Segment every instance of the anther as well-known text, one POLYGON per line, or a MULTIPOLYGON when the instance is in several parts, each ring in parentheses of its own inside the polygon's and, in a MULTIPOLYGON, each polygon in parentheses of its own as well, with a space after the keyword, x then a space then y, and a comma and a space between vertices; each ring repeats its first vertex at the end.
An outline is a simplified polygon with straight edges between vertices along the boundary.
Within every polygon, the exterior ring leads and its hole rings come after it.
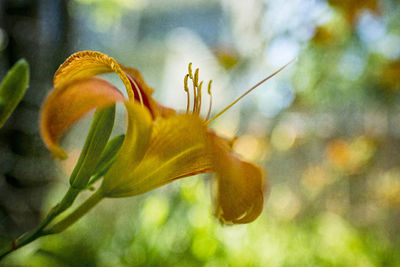
POLYGON ((187 93, 189 89, 188 88, 188 80, 189 74, 187 74, 184 79, 184 89, 187 93))
POLYGON ((199 72, 199 68, 197 68, 194 75, 194 82, 195 86, 198 86, 198 82, 199 72))
POLYGON ((184 79, 184 89, 187 94, 187 104, 186 113, 190 112, 189 111, 190 103, 190 95, 188 86, 188 82, 189 74, 187 74, 184 79))
POLYGON ((198 87, 199 89, 198 88, 199 92, 201 92, 202 84, 203 86, 203 81, 201 81, 198 87))
POLYGON ((192 80, 193 79, 192 68, 192 62, 190 62, 188 66, 188 70, 189 76, 192 80))
POLYGON ((195 71, 194 78, 192 78, 193 84, 194 96, 194 100, 193 113, 197 113, 198 109, 198 91, 197 93, 198 81, 199 71, 198 67, 195 71))

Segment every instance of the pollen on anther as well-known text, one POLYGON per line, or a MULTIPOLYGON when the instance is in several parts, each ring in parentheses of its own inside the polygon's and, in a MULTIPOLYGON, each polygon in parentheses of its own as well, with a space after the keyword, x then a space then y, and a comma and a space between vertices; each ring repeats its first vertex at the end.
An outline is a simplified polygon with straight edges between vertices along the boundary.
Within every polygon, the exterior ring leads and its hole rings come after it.
POLYGON ((188 66, 188 73, 190 78, 193 79, 192 68, 192 62, 190 62, 188 66))
POLYGON ((211 95, 211 90, 212 80, 210 80, 208 84, 208 89, 207 90, 209 95, 211 95))
POLYGON ((188 82, 189 74, 187 74, 184 79, 184 89, 187 93, 189 91, 188 84, 188 82))
POLYGON ((198 67, 195 71, 194 78, 194 83, 197 87, 198 85, 199 72, 199 68, 198 67))

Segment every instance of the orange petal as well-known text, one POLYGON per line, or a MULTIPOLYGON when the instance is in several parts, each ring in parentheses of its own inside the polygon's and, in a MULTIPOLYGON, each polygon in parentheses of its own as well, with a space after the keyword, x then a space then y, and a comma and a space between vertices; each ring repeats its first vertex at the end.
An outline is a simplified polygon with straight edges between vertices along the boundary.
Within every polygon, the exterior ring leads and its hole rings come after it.
POLYGON ((158 108, 159 114, 161 117, 166 118, 176 115, 176 110, 162 105, 160 104, 158 104, 158 108))
POLYGON ((82 51, 74 54, 69 57, 59 68, 55 73, 53 82, 55 88, 63 87, 74 80, 79 79, 90 77, 110 72, 114 72, 120 77, 126 88, 129 99, 134 99, 134 93, 132 90, 131 85, 128 78, 122 70, 119 64, 112 58, 102 53, 94 51, 82 51))
POLYGON ((210 144, 210 148, 213 158, 214 169, 217 175, 216 216, 224 223, 248 223, 254 221, 261 213, 263 206, 263 172, 261 168, 251 163, 242 160, 233 154, 231 150, 224 140, 221 139, 213 133, 209 133, 210 144))
POLYGON ((123 197, 141 194, 171 182, 177 179, 200 173, 211 171, 211 162, 207 149, 206 127, 203 121, 197 116, 189 114, 182 114, 164 119, 160 118, 154 122, 153 132, 149 146, 140 164, 135 168, 131 168, 129 173, 120 173, 119 175, 124 177, 126 183, 106 196, 111 197, 123 197))
POLYGON ((105 80, 97 78, 86 78, 88 79, 77 80, 67 86, 54 89, 47 97, 42 107, 40 115, 40 129, 42 137, 47 147, 52 151, 53 155, 59 158, 65 158, 66 154, 57 143, 60 137, 72 124, 78 120, 89 111, 95 108, 101 108, 119 101, 124 101, 124 98, 120 91, 105 80))

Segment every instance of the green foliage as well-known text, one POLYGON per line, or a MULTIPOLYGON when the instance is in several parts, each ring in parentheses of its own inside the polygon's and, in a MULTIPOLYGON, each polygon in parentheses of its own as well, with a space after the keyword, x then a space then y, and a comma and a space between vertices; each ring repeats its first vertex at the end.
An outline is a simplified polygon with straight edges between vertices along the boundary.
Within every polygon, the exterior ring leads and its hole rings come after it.
POLYGON ((93 174, 102 156, 103 150, 107 149, 107 143, 114 125, 115 111, 115 105, 110 106, 96 111, 89 134, 88 135, 80 156, 70 178, 70 183, 73 187, 81 189, 85 188, 88 184, 90 178, 93 174))
POLYGON ((29 80, 29 66, 27 62, 23 59, 21 59, 10 69, 0 85, 0 128, 1 128, 17 106, 22 99, 25 93, 28 86, 29 80))
POLYGON ((101 155, 97 165, 94 171, 93 172, 93 176, 90 181, 89 186, 93 184, 105 174, 114 162, 115 161, 119 151, 121 147, 125 137, 125 135, 124 134, 115 137, 108 141, 108 142, 101 155))

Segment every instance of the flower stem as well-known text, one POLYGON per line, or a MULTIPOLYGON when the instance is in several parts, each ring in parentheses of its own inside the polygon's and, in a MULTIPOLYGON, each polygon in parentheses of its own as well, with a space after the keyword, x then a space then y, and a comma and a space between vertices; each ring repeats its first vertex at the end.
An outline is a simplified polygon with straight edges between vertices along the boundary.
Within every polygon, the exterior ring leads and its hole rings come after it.
MULTIPOLYGON (((96 110, 90 130, 85 142, 83 149, 76 165, 70 177, 70 187, 60 203, 53 207, 40 225, 32 231, 24 234, 13 241, 11 245, 3 251, 0 251, 0 260, 11 252, 33 241, 42 236, 54 233, 56 232, 50 232, 44 230, 55 218, 70 207, 80 192, 86 188, 91 177, 110 136, 113 127, 115 114, 115 105, 105 108, 96 110)), ((85 202, 78 209, 59 223, 63 223, 56 228, 57 232, 61 232, 87 212, 92 207, 103 198, 102 197, 98 199, 96 203, 93 202, 95 197, 99 198, 100 193, 96 193, 85 202), (70 218, 70 224, 65 220, 72 216, 77 216, 74 212, 81 212, 78 218, 70 218), (88 207, 84 213, 85 203, 88 207)))
POLYGON ((46 217, 40 225, 30 233, 26 233, 21 236, 13 241, 10 246, 3 251, 0 252, 0 260, 7 255, 13 251, 30 243, 38 238, 47 234, 47 233, 43 232, 43 229, 57 216, 71 206, 75 199, 81 190, 70 187, 66 194, 59 204, 52 208, 46 217))

